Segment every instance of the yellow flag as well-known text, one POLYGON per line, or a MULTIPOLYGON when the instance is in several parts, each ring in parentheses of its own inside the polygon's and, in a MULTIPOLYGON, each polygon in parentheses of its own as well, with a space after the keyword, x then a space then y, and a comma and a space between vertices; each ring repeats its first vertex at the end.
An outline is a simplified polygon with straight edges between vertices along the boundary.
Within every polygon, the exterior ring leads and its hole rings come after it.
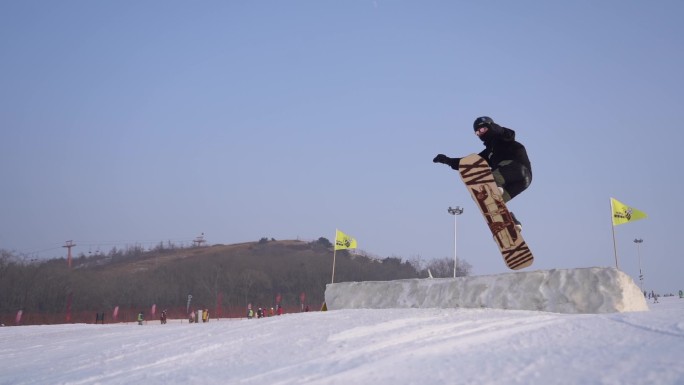
POLYGON ((613 226, 631 222, 637 220, 647 218, 647 214, 643 212, 632 207, 630 207, 620 202, 613 198, 611 198, 612 220, 613 226))
POLYGON ((335 246, 334 247, 335 250, 348 249, 353 249, 357 248, 357 243, 355 239, 348 235, 338 230, 336 230, 335 246))

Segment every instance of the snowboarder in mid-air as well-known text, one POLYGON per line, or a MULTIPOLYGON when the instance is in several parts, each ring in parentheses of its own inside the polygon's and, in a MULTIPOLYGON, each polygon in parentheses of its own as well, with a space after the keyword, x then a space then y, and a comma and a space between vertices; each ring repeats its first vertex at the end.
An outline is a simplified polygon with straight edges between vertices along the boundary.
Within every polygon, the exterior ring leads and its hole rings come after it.
MULTIPOLYGON (((515 140, 515 131, 497 124, 489 117, 484 116, 476 119, 473 125, 475 133, 485 145, 485 149, 478 154, 487 161, 492 171, 495 182, 501 191, 504 202, 508 202, 531 185, 532 177, 531 165, 525 147, 515 140)), ((459 163, 462 158, 451 158, 439 153, 433 160, 434 163, 440 163, 448 165, 454 170, 459 171, 459 163)), ((519 230, 523 228, 511 211, 512 218, 519 230)))

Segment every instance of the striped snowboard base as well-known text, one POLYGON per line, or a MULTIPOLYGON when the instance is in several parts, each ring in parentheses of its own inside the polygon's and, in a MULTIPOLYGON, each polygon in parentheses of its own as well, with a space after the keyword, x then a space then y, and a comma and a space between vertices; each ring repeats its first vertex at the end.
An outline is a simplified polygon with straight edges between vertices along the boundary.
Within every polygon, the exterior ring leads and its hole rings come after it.
POLYGON ((530 266, 533 262, 533 256, 522 236, 515 226, 510 213, 507 208, 495 182, 490 168, 485 160, 477 154, 472 154, 460 160, 459 165, 459 172, 468 190, 480 209, 500 250, 506 264, 510 269, 517 270, 530 266))

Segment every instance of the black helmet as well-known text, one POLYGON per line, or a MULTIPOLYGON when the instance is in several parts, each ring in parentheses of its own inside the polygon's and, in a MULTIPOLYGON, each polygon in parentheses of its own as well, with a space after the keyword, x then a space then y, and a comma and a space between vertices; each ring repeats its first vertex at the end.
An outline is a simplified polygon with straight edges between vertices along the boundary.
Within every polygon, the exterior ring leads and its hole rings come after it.
POLYGON ((480 128, 484 126, 491 128, 491 124, 494 123, 493 119, 490 119, 492 118, 485 116, 481 116, 483 117, 479 117, 474 121, 473 125, 473 129, 476 131, 480 128))

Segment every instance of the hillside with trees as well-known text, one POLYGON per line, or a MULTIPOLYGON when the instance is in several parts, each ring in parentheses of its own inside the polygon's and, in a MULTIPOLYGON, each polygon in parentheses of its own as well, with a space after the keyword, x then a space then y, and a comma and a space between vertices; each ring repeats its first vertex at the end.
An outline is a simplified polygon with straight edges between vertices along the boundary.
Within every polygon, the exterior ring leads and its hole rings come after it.
MULTIPOLYGON (((333 245, 324 237, 312 242, 290 240, 280 241, 264 238, 257 242, 184 248, 162 243, 147 252, 142 247, 132 247, 125 250, 112 249, 110 253, 87 257, 83 254, 74 259, 72 268, 68 270, 65 258, 27 262, 6 251, 0 251, 0 316, 3 324, 13 324, 14 315, 19 310, 34 323, 53 322, 50 315, 70 313, 87 315, 86 323, 96 311, 110 313, 112 308, 119 307, 125 317, 156 305, 156 309, 169 309, 172 316, 184 317, 187 308, 188 296, 192 296, 190 308, 207 308, 216 316, 243 316, 247 305, 270 307, 275 305, 276 297, 286 310, 297 311, 304 305, 309 305, 313 311, 319 309, 324 300, 325 287, 331 280, 333 245)), ((429 276, 426 268, 430 268, 434 277, 453 275, 453 262, 446 258, 434 260, 422 269, 419 261, 408 262, 396 257, 379 258, 353 254, 345 250, 338 250, 336 255, 335 282, 403 279, 429 276)), ((465 263, 459 269, 459 275, 467 275, 471 267, 465 263)), ((71 321, 79 322, 77 316, 71 321)))

